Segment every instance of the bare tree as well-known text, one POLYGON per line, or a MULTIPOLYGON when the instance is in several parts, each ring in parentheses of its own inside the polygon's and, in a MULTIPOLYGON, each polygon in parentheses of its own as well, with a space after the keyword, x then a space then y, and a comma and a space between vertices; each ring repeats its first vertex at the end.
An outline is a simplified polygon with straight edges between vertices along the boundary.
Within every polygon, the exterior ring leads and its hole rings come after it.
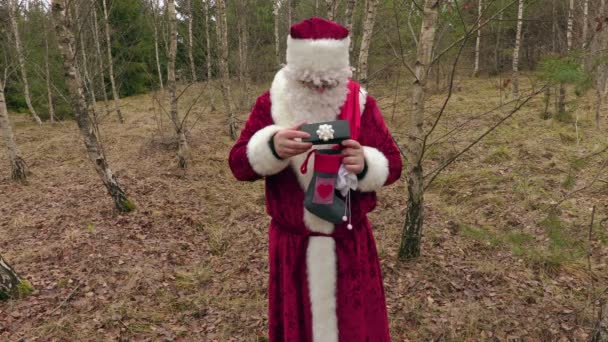
POLYGON ((236 139, 237 135, 236 122, 231 102, 231 95, 229 70, 228 61, 228 29, 227 25, 225 0, 217 0, 217 6, 216 10, 217 18, 216 23, 217 27, 219 58, 219 66, 221 78, 222 79, 221 86, 225 110, 228 117, 229 132, 232 139, 236 139))
POLYGON ((105 71, 102 52, 101 51, 101 46, 99 36, 97 12, 96 5, 92 6, 93 20, 93 36, 96 48, 99 69, 99 73, 101 84, 102 93, 104 101, 105 110, 108 112, 108 98, 106 89, 105 78, 105 71))
POLYGON ((473 77, 477 77, 479 73, 480 48, 481 36, 481 28, 482 4, 482 0, 478 0, 478 12, 477 23, 478 27, 477 32, 477 36, 475 50, 475 55, 474 66, 473 77))
POLYGON ((45 18, 43 19, 44 27, 45 49, 45 78, 47 90, 47 101, 49 118, 51 123, 55 123, 55 113, 51 83, 49 55, 49 40, 47 26, 47 19, 45 18))
MULTIPOLYGON (((11 166, 11 178, 16 181, 25 181, 27 177, 27 166, 18 149, 15 141, 8 114, 8 112, 4 95, 4 81, 0 78, 0 128, 7 148, 11 166)), ((4 77, 5 80, 8 77, 4 77)))
MULTIPOLYGON (((160 62, 158 42, 158 14, 160 6, 158 0, 152 0, 151 7, 152 5, 153 20, 154 38, 155 54, 155 58, 157 69, 160 88, 162 92, 164 89, 162 71, 160 62)), ((202 0, 206 3, 208 1, 202 0)))
POLYGON ((440 4, 440 0, 425 0, 422 22, 416 60, 414 68, 415 78, 412 90, 412 100, 413 110, 410 114, 408 132, 408 147, 405 152, 407 161, 406 165, 407 185, 409 197, 403 235, 399 252, 400 258, 412 258, 418 256, 423 224, 423 209, 424 183, 422 170, 423 144, 424 134, 423 130, 424 118, 426 83, 430 66, 432 62, 432 55, 438 18, 438 11, 440 4))
POLYGON ((363 27, 362 39, 360 48, 358 64, 357 76, 359 80, 363 85, 367 85, 368 79, 367 80, 368 66, 368 58, 372 35, 375 22, 375 17, 378 4, 379 0, 366 0, 366 12, 363 27))
MULTIPOLYGON (((273 5, 274 27, 275 49, 276 66, 280 68, 281 62, 280 51, 280 47, 279 24, 279 12, 281 5, 281 0, 274 0, 273 5)), ((222 44, 218 40, 218 45, 222 44)), ((219 29, 219 23, 217 23, 219 29)), ((219 38, 219 32, 218 35, 219 38)))
POLYGON ((338 4, 338 0, 324 0, 326 1, 327 13, 327 19, 332 20, 332 21, 335 20, 338 4))
POLYGON ((15 271, 3 258, 0 254, 0 300, 6 300, 10 298, 17 297, 21 297, 26 295, 32 292, 33 290, 30 283, 25 280, 21 279, 19 275, 15 271))
MULTIPOLYGON (((242 16, 237 22, 238 38, 239 67, 239 82, 244 82, 246 85, 246 80, 248 76, 248 33, 248 25, 246 16, 242 16)), ((243 13, 247 10, 248 4, 247 0, 240 0, 237 4, 236 8, 238 12, 243 13)))
MULTIPOLYGON (((569 0, 569 8, 568 15, 566 36, 567 40, 567 50, 568 54, 571 51, 573 42, 573 36, 574 14, 574 0, 569 0)), ((566 111, 566 105, 565 107, 566 99, 566 91, 564 83, 560 83, 559 90, 559 94, 557 100, 557 112, 562 113, 566 111)))
MULTIPOLYGON (((346 2, 345 19, 345 27, 351 32, 354 24, 355 5, 356 7, 357 0, 347 0, 346 2)), ((351 41, 349 47, 349 51, 352 56, 352 54, 354 44, 352 36, 352 32, 351 33, 351 41)))
POLYGON ((193 52, 193 23, 192 0, 187 0, 188 14, 188 53, 190 65, 192 83, 197 81, 196 69, 194 61, 193 52))
POLYGON ((106 0, 102 0, 103 10, 104 14, 104 18, 106 41, 107 52, 108 66, 109 76, 111 84, 112 92, 114 103, 115 109, 114 109, 117 113, 120 122, 124 124, 124 119, 120 107, 120 98, 116 87, 114 71, 114 66, 112 54, 111 43, 110 31, 109 14, 107 7, 106 0))
POLYGON ((90 160, 91 160, 97 172, 113 200, 116 208, 121 212, 128 212, 133 210, 134 206, 125 193, 109 166, 95 129, 91 123, 88 106, 86 104, 82 80, 76 64, 75 39, 71 29, 73 20, 69 20, 67 16, 67 9, 64 0, 52 0, 52 13, 55 25, 55 28, 63 61, 65 80, 69 92, 71 105, 90 160))
POLYGON ((598 129, 601 127, 601 110, 603 99, 606 96, 608 84, 608 63, 605 62, 606 54, 605 47, 608 46, 608 27, 605 25, 599 25, 589 44, 589 52, 587 60, 584 64, 587 70, 594 78, 594 85, 596 93, 595 122, 598 129))
POLYGON ((170 104, 170 111, 171 119, 175 128, 178 141, 178 166, 185 169, 187 167, 189 159, 189 149, 183 123, 179 118, 178 107, 178 98, 176 92, 176 87, 175 64, 177 49, 177 19, 175 5, 175 0, 168 0, 166 1, 169 26, 170 40, 169 45, 169 52, 167 85, 169 90, 170 104))
POLYGON ((519 96, 519 53, 521 42, 521 36, 523 21, 524 0, 519 0, 517 20, 517 26, 515 44, 513 52, 513 64, 512 62, 513 70, 512 80, 513 86, 513 97, 517 99, 519 96))
POLYGON ((35 121, 40 125, 42 124, 41 120, 35 110, 32 103, 28 78, 25 58, 21 41, 17 19, 18 13, 18 0, 8 0, 8 14, 15 41, 15 47, 17 54, 19 67, 24 88, 24 96, 29 111, 35 121))
POLYGON ((584 0, 583 5, 583 21, 582 26, 583 24, 582 35, 582 49, 586 49, 587 45, 588 33, 588 18, 589 4, 589 0, 584 0))
POLYGON ((212 77, 211 58, 211 42, 209 20, 209 0, 203 0, 204 4, 203 3, 204 8, 205 22, 206 49, 207 57, 206 56, 207 74, 207 81, 210 81, 212 77))

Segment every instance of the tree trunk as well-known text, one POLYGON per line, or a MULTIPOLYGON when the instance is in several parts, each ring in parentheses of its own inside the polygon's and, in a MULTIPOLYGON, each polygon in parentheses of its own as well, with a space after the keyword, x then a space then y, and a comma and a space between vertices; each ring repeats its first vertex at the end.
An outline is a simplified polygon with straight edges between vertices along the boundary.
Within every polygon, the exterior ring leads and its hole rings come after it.
POLYGON ((291 28, 292 24, 292 0, 287 0, 287 10, 288 24, 288 28, 291 28))
MULTIPOLYGON (((84 37, 84 33, 80 31, 79 37, 80 35, 80 48, 82 56, 82 60, 83 64, 82 65, 83 69, 84 81, 85 90, 88 90, 91 101, 93 115, 95 118, 96 104, 96 97, 94 88, 94 84, 91 79, 89 75, 88 68, 88 60, 86 51, 86 47, 84 37)), ((76 6, 76 20, 80 19, 80 15, 78 13, 78 6, 76 6)), ((84 23, 82 25, 84 28, 84 23)))
MULTIPOLYGON (((500 53, 501 31, 502 26, 503 14, 505 12, 501 12, 499 16, 499 20, 497 26, 497 31, 495 49, 494 55, 495 59, 495 70, 498 74, 502 74, 501 57, 500 53)), ((502 7, 503 2, 501 0, 500 5, 501 9, 503 6, 502 7)))
POLYGON ((75 40, 71 30, 71 20, 67 20, 67 9, 63 0, 53 0, 51 5, 55 28, 63 61, 65 79, 69 94, 72 108, 90 160, 92 161, 97 172, 113 200, 116 208, 122 212, 128 212, 133 210, 134 206, 125 193, 109 166, 94 127, 91 125, 89 113, 85 99, 82 80, 76 66, 76 54, 74 50, 75 40))
POLYGON ((228 118, 229 133, 232 139, 236 139, 237 135, 236 126, 236 122, 231 103, 231 98, 230 81, 228 61, 228 40, 227 29, 228 31, 226 16, 225 0, 217 0, 217 21, 216 19, 217 28, 219 53, 220 57, 219 60, 220 74, 222 79, 221 86, 225 110, 228 118))
POLYGON ((209 22, 209 0, 202 0, 204 1, 205 29, 207 56, 206 60, 207 70, 207 81, 210 81, 212 77, 211 60, 211 42, 209 22))
POLYGON ((15 37, 15 46, 18 59, 19 67, 24 88, 24 95, 28 109, 34 120, 40 125, 42 124, 41 120, 35 110, 32 103, 31 99, 30 90, 26 67, 26 63, 21 42, 18 24, 17 20, 18 12, 17 0, 9 0, 8 3, 9 7, 8 10, 9 18, 14 37, 15 37))
POLYGON ((51 84, 50 70, 49 55, 49 50, 47 22, 47 18, 44 18, 45 44, 45 78, 47 90, 47 97, 48 113, 51 124, 55 122, 55 113, 52 93, 51 84))
MULTIPOLYGON (((351 39, 349 47, 349 52, 352 56, 353 47, 354 45, 352 31, 354 23, 355 5, 356 7, 357 0, 347 0, 346 2, 345 19, 345 26, 350 32, 351 30, 351 39)), ((352 61, 352 57, 351 55, 351 59, 352 61)))
POLYGON ((159 82, 159 84, 161 91, 164 91, 164 86, 163 81, 162 70, 160 60, 158 42, 158 15, 159 5, 158 0, 153 0, 152 4, 153 10, 153 17, 154 15, 153 22, 154 36, 155 58, 156 64, 159 82))
MULTIPOLYGON (((239 66, 239 82, 246 82, 247 76, 247 67, 248 45, 248 30, 246 18, 244 15, 240 20, 237 21, 238 39, 239 66)), ((247 0, 242 0, 238 2, 237 11, 244 13, 247 9, 247 0)))
POLYGON ((583 9, 583 15, 582 42, 582 48, 585 49, 587 48, 588 30, 588 16, 589 0, 584 0, 583 9))
POLYGON ((188 12, 189 17, 188 20, 188 52, 190 64, 192 83, 197 81, 196 69, 194 61, 193 52, 193 16, 191 0, 187 0, 188 12))
POLYGON ((437 23, 440 0, 426 0, 425 2, 415 67, 414 66, 415 78, 412 89, 412 97, 413 109, 410 115, 408 131, 408 148, 405 153, 408 161, 406 167, 409 199, 408 197, 407 211, 399 251, 399 258, 403 260, 418 257, 420 253, 420 244, 422 233, 424 214, 424 192, 422 160, 424 132, 423 131, 426 85, 429 67, 431 63, 437 23))
POLYGON ((608 303, 604 303, 599 312, 598 317, 598 321, 596 325, 594 333, 591 337, 590 342, 604 342, 608 341, 608 303))
POLYGON ((25 280, 22 280, 19 276, 9 264, 5 261, 0 254, 0 300, 6 300, 10 298, 20 298, 30 294, 33 290, 30 283, 25 280))
POLYGON ((124 124, 124 121, 120 107, 120 100, 115 81, 113 63, 112 51, 111 46, 110 31, 109 16, 106 3, 106 0, 102 0, 103 9, 104 13, 105 25, 106 45, 107 49, 107 55, 109 67, 109 76, 111 84, 112 91, 115 109, 117 113, 120 122, 124 124))
POLYGON ((178 107, 178 100, 176 92, 176 87, 175 64, 177 49, 177 19, 175 5, 175 0, 168 0, 166 3, 170 34, 169 50, 167 86, 169 90, 170 104, 170 115, 176 131, 176 135, 178 142, 178 166, 183 169, 187 167, 189 159, 189 149, 184 129, 185 125, 179 118, 178 107))
POLYGON ((95 41, 96 49, 99 65, 99 71, 100 75, 102 92, 106 114, 108 113, 108 97, 106 89, 105 76, 105 70, 103 60, 103 56, 101 50, 101 46, 99 36, 98 22, 96 6, 92 6, 93 18, 93 37, 95 41))
POLYGON ((367 86, 368 81, 367 77, 368 69, 368 59, 369 51, 373 29, 375 23, 375 19, 376 11, 379 0, 367 0, 366 5, 366 13, 364 22, 363 27, 362 38, 359 55, 358 64, 358 68, 357 75, 359 80, 363 85, 367 86))
MULTIPOLYGON (((570 0, 569 3, 568 19, 567 24, 567 52, 570 53, 572 47, 573 41, 573 28, 574 6, 574 0, 570 0)), ((557 100, 557 107, 556 109, 557 113, 564 113, 566 110, 566 92, 565 85, 561 82, 559 89, 559 94, 557 100)))
POLYGON ((11 164, 11 178, 16 181, 26 181, 27 175, 27 167, 25 162, 21 156, 16 144, 10 122, 6 105, 4 94, 4 85, 1 79, 0 81, 0 129, 4 138, 5 144, 8 150, 8 153, 11 164))
MULTIPOLYGON (((273 4, 274 27, 275 49, 275 55, 277 68, 280 68, 281 63, 280 50, 279 22, 280 0, 275 0, 273 4)), ((220 24, 217 22, 217 26, 219 29, 220 24)), ((218 46, 222 44, 218 40, 218 46)), ((219 32, 218 33, 218 37, 220 37, 219 32)))
POLYGON ((515 44, 513 52, 513 65, 512 63, 513 71, 512 79, 513 87, 513 97, 517 99, 519 96, 519 53, 521 41, 521 36, 523 20, 523 0, 519 0, 517 23, 516 37, 515 44))
POLYGON ((474 66, 473 77, 477 77, 479 73, 479 66, 480 52, 481 30, 482 5, 482 0, 478 0, 478 7, 477 28, 477 34, 475 50, 475 57, 474 66))
POLYGON ((336 10, 337 4, 337 0, 326 0, 327 12, 327 19, 333 21, 335 20, 336 10))

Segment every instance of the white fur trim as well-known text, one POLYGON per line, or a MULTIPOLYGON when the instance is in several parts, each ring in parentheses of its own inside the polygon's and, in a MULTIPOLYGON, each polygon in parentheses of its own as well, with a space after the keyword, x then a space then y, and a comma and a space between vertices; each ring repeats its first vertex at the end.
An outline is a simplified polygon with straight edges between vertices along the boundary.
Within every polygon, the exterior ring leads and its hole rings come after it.
POLYGON ((337 276, 337 262, 334 239, 330 237, 314 237, 309 238, 307 253, 307 266, 309 293, 311 302, 312 320, 313 342, 338 342, 338 321, 336 311, 337 303, 336 298, 337 276))
POLYGON ((303 219, 305 224, 311 231, 326 234, 332 234, 334 230, 334 224, 328 221, 326 221, 313 214, 304 207, 304 215, 303 219))
POLYGON ((364 88, 361 87, 360 89, 359 96, 360 114, 362 116, 364 112, 365 107, 368 93, 367 92, 364 88))
POLYGON ((378 190, 385 184, 389 174, 389 169, 388 160, 382 152, 375 148, 367 146, 363 146, 364 155, 367 166, 367 172, 363 179, 359 180, 358 186, 358 190, 364 192, 369 192, 378 190))
POLYGON ((352 74, 349 61, 349 54, 350 36, 340 40, 334 39, 295 39, 288 35, 287 43, 286 58, 287 66, 296 70, 307 70, 313 78, 318 78, 322 79, 330 74, 339 70, 347 70, 352 74))
POLYGON ((256 173, 262 176, 267 176, 275 174, 281 171, 288 165, 289 161, 277 159, 273 154, 268 143, 273 134, 279 131, 282 127, 275 125, 270 125, 256 132, 251 138, 247 145, 247 157, 251 166, 256 173))

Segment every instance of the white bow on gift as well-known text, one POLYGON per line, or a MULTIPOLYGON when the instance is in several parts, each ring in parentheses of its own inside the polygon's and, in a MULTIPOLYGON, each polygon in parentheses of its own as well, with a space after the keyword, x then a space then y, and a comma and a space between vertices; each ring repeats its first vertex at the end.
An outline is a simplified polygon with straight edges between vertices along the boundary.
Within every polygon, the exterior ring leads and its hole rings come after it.
POLYGON ((335 132, 331 124, 323 124, 318 127, 318 128, 316 132, 319 138, 324 141, 327 141, 334 138, 334 134, 335 132))

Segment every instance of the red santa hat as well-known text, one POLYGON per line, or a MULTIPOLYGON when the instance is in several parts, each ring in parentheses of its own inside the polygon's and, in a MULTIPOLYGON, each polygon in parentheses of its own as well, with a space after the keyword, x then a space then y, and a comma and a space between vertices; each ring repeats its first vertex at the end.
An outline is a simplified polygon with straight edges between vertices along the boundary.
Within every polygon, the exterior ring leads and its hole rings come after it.
POLYGON ((314 17, 293 25, 290 30, 290 34, 288 38, 286 55, 287 69, 298 78, 317 82, 321 80, 329 80, 351 76, 352 72, 349 61, 349 47, 350 43, 349 30, 334 22, 320 18, 314 17))

